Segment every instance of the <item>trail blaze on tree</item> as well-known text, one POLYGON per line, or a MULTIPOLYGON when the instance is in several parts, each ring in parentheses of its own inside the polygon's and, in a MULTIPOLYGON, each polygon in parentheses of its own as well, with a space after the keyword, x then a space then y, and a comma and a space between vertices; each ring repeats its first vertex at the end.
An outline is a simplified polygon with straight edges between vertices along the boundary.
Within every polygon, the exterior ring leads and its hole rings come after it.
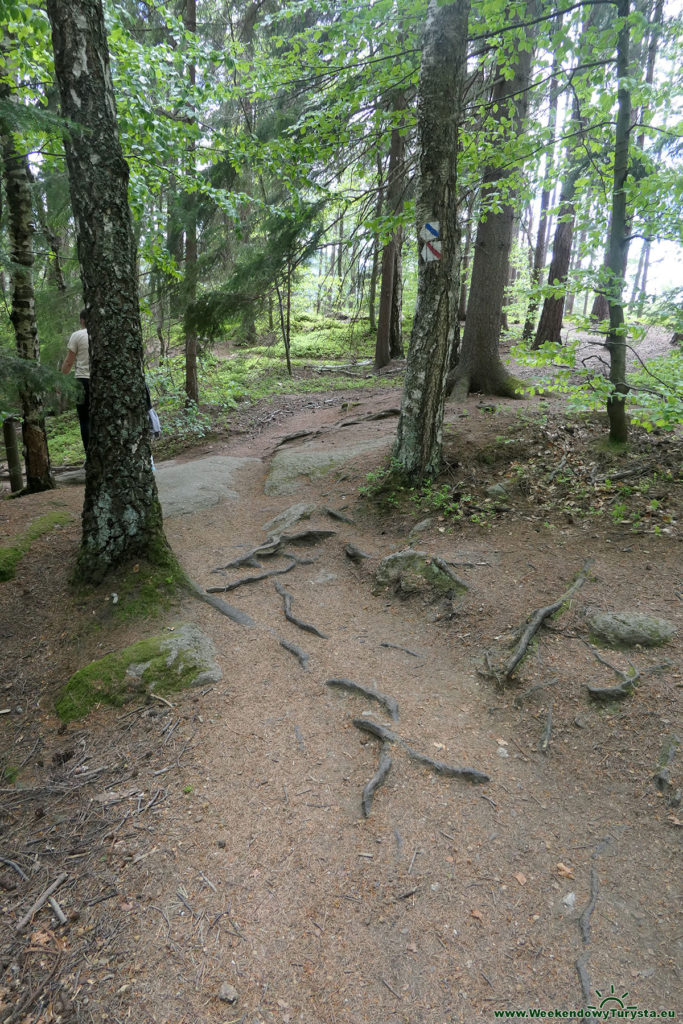
POLYGON ((442 249, 441 259, 429 262, 420 257, 416 311, 407 362, 405 382, 394 456, 400 471, 417 480, 434 475, 441 468, 442 432, 447 370, 454 339, 459 298, 460 252, 457 212, 457 141, 466 63, 467 26, 470 0, 459 0, 439 6, 435 0, 430 0, 425 30, 418 94, 419 175, 416 209, 418 234, 427 222, 439 221, 442 249))
POLYGON ((136 251, 127 196, 128 170, 119 141, 101 0, 48 0, 47 8, 52 30, 55 67, 63 113, 71 124, 65 142, 72 205, 77 227, 78 251, 85 304, 88 310, 91 364, 91 439, 87 460, 82 542, 78 562, 78 574, 87 581, 98 582, 110 569, 136 556, 156 557, 164 545, 161 511, 151 464, 143 368, 143 351, 138 298, 136 251))

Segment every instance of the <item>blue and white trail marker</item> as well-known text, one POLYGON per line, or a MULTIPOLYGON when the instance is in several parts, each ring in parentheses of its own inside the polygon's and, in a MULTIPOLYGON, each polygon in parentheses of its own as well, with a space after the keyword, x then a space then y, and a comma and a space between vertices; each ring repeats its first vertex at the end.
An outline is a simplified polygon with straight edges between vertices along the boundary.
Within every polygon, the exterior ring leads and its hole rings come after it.
POLYGON ((422 257, 426 262, 437 261, 442 258, 442 246, 439 229, 439 222, 435 220, 427 221, 420 232, 420 238, 425 243, 421 250, 422 257))

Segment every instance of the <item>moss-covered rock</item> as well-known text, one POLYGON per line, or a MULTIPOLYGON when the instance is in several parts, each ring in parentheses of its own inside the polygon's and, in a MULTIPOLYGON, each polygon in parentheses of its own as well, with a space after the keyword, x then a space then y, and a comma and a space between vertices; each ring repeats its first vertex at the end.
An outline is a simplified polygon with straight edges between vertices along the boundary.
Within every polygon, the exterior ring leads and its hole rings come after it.
POLYGON ((71 678, 61 692, 56 702, 57 713, 64 722, 80 719, 96 706, 103 704, 119 707, 131 701, 145 697, 152 693, 162 696, 172 692, 217 682, 223 675, 215 660, 215 649, 211 640, 194 625, 185 624, 168 633, 142 640, 120 651, 112 653, 78 670, 71 678))
POLYGON ((658 646, 671 641, 676 629, 668 620, 638 612, 595 612, 590 613, 587 617, 588 624, 595 639, 610 646, 627 648, 638 645, 648 647, 658 646))
POLYGON ((405 597, 420 593, 435 600, 465 592, 468 588, 466 584, 458 578, 443 559, 425 552, 408 548, 385 557, 380 563, 375 574, 375 592, 391 587, 400 595, 405 597))

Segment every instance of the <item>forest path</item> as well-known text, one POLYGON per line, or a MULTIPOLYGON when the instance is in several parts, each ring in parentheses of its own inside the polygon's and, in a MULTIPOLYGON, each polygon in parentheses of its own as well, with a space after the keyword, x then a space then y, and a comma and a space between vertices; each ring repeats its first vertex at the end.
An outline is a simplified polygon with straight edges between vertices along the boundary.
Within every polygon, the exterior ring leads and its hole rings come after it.
MULTIPOLYGON (((584 684, 612 685, 616 678, 589 650, 585 607, 640 609, 680 622, 679 541, 580 520, 548 529, 531 508, 484 528, 466 522, 450 528, 435 513, 415 545, 450 561, 470 588, 449 616, 420 599, 373 593, 373 572, 380 558, 405 546, 415 521, 391 511, 380 518, 359 501, 357 491, 391 446, 396 418, 364 419, 397 404, 395 391, 361 397, 340 395, 158 467, 162 501, 172 471, 189 504, 198 496, 196 473, 218 486, 221 467, 231 468, 227 491, 201 509, 178 504, 165 523, 168 539, 188 574, 204 588, 261 572, 249 567, 213 572, 266 541, 268 521, 297 503, 314 507, 309 517, 290 530, 335 530, 333 536, 293 550, 310 561, 276 577, 293 598, 292 613, 327 635, 320 639, 287 621, 272 578, 224 594, 256 623, 243 627, 191 598, 168 612, 166 625, 192 620, 214 641, 224 681, 133 712, 102 710, 60 731, 48 701, 12 724, 24 750, 37 734, 42 765, 29 759, 21 779, 37 788, 29 804, 11 801, 1 855, 21 864, 33 849, 47 873, 68 869, 62 903, 81 917, 53 932, 45 910, 24 959, 56 937, 62 942, 60 986, 77 1020, 220 1024, 399 1024, 493 1021, 498 1010, 580 1008, 611 994, 640 1009, 681 1009, 674 886, 679 876, 679 819, 653 784, 663 740, 675 730, 681 643, 629 655, 643 677, 632 699, 604 706, 590 702, 584 684), (532 610, 559 597, 590 556, 592 575, 562 617, 540 635, 513 688, 502 690, 477 672, 484 652, 507 640, 532 610), (361 793, 378 766, 380 743, 351 724, 359 716, 381 723, 429 758, 488 773, 485 786, 435 775, 394 742, 390 774, 375 795, 369 819, 361 815, 361 793), (398 722, 365 697, 324 686, 340 676, 396 699, 398 722), (287 493, 266 493, 284 452, 298 471, 276 477, 287 493), (324 474, 300 456, 312 452, 335 454, 324 474), (102 772, 75 790, 82 765, 102 772), (357 564, 344 553, 349 543, 371 556, 357 564), (310 655, 306 669, 280 639, 310 655), (539 750, 552 722, 548 751, 539 750)), ((16 685, 42 679, 46 698, 60 678, 102 652, 103 635, 91 632, 68 645, 69 614, 59 607, 76 524, 37 549, 13 583, 14 596, 43 594, 36 607, 44 642, 17 664, 16 685)), ((463 458, 489 449, 520 412, 513 402, 490 407, 473 398, 447 415, 463 458)), ((39 629, 13 617, 7 644, 18 652, 39 629)), ((59 501, 77 510, 80 488, 31 499, 35 511, 59 501)), ((105 648, 141 637, 139 621, 105 636, 105 648)), ((494 483, 504 468, 482 459, 479 472, 494 483)), ((626 669, 624 654, 603 651, 606 659, 626 669)), ((288 558, 265 560, 263 569, 288 567, 288 558)))

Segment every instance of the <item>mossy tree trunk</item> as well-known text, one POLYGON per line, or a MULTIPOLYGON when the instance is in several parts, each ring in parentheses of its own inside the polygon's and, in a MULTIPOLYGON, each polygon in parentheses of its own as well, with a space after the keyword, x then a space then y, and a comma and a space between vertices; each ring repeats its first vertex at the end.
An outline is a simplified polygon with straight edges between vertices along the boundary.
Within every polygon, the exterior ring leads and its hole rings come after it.
POLYGON ((139 310, 136 248, 127 196, 128 170, 119 142, 103 12, 100 0, 47 0, 47 10, 51 25, 56 74, 63 114, 70 122, 65 148, 84 299, 88 312, 91 370, 91 433, 87 460, 82 539, 76 574, 86 582, 98 582, 113 568, 140 557, 156 560, 168 551, 163 532, 161 511, 152 469, 143 367, 143 345, 139 310))
POLYGON ((439 5, 437 0, 430 0, 424 36, 417 103, 419 150, 419 179, 416 204, 418 234, 427 223, 439 222, 441 258, 429 262, 421 255, 418 272, 418 292, 394 456, 400 470, 411 479, 418 481, 434 475, 441 468, 442 432, 447 370, 455 333, 459 294, 460 250, 457 214, 458 195, 457 166, 458 133, 462 112, 462 97, 466 68, 467 25, 470 6, 469 0, 459 0, 439 5))
MULTIPOLYGON (((18 357, 38 364, 40 360, 40 349, 36 319, 33 274, 34 253, 33 248, 34 219, 30 170, 26 150, 18 145, 17 137, 5 116, 0 121, 0 138, 3 173, 7 203, 7 222, 10 246, 11 270, 11 320, 14 330, 18 357)), ((45 424, 42 395, 27 379, 22 382, 19 389, 22 412, 22 436, 26 473, 26 492, 33 493, 51 489, 55 486, 51 471, 45 424)), ((0 84, 0 99, 8 100, 10 96, 9 86, 0 84)))
MULTIPOLYGON (((402 231, 400 226, 394 230, 391 238, 383 248, 379 312, 375 358, 375 368, 382 368, 392 359, 403 355, 401 326, 402 269, 401 265, 402 231)), ((386 195, 386 207, 388 215, 395 216, 402 212, 405 183, 405 139, 396 125, 392 130, 390 148, 386 195)), ((401 93, 393 99, 393 110, 399 112, 405 105, 405 96, 401 93)))

